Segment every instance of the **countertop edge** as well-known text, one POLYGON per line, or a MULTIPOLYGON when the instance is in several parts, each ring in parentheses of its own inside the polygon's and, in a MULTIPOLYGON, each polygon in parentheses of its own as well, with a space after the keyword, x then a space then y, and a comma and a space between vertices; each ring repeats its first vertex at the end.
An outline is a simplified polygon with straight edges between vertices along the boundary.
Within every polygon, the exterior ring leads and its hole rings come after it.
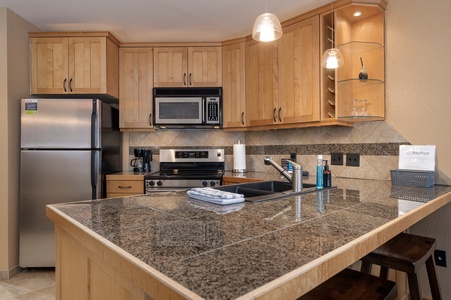
POLYGON ((274 299, 278 297, 289 299, 298 297, 305 293, 352 264, 357 261, 362 257, 413 225, 425 217, 451 202, 451 192, 436 198, 396 219, 391 221, 380 227, 358 238, 354 241, 332 251, 323 256, 308 263, 297 269, 290 272, 236 299, 236 300, 259 299, 274 299), (328 277, 321 276, 321 274, 328 274, 328 277), (329 261, 332 257, 333 261, 329 261))
POLYGON ((51 205, 47 205, 46 210, 46 215, 56 226, 68 233, 92 252, 93 255, 100 256, 96 252, 94 243, 100 243, 104 248, 99 259, 105 260, 106 256, 110 256, 109 263, 119 272, 126 272, 133 277, 132 280, 139 280, 140 277, 139 272, 143 272, 152 278, 156 282, 150 282, 145 285, 152 286, 158 285, 159 292, 166 293, 164 292, 174 293, 187 299, 199 300, 203 298, 161 273, 101 236, 51 205), (117 256, 129 262, 138 274, 126 270, 127 267, 120 263, 114 263, 114 256, 117 256))

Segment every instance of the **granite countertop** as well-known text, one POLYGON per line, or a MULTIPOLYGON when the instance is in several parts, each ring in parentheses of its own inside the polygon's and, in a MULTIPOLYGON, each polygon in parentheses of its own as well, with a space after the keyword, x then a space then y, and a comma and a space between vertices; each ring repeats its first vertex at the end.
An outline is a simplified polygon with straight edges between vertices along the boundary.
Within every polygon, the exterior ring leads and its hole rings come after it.
MULTIPOLYGON (((347 179, 334 179, 333 183, 338 188, 254 204, 248 202, 223 207, 191 199, 183 192, 167 192, 148 195, 58 204, 49 207, 58 211, 126 251, 138 259, 205 299, 234 299, 247 294, 293 271, 312 263, 335 250, 365 236, 394 220, 407 226, 412 225, 401 221, 408 213, 434 201, 439 197, 451 192, 451 187, 437 186, 432 188, 392 187, 390 181, 378 181, 347 179)), ((446 204, 450 201, 447 195, 446 204)))

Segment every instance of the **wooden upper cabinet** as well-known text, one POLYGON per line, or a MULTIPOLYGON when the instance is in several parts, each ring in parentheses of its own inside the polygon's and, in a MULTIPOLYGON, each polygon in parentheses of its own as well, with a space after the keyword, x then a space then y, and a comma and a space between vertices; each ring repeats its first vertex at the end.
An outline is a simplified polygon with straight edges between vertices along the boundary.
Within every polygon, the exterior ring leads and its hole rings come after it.
POLYGON ((320 66, 319 59, 320 55, 319 50, 319 17, 315 16, 286 27, 283 29, 284 33, 281 39, 278 40, 279 94, 279 108, 280 112, 277 116, 279 122, 284 124, 291 123, 320 121, 320 66))
POLYGON ((222 51, 221 47, 157 47, 154 51, 154 87, 218 87, 222 86, 222 51))
POLYGON ((106 94, 118 99, 118 44, 114 41, 108 38, 108 34, 102 33, 103 36, 86 36, 82 33, 77 36, 70 36, 71 33, 30 33, 31 51, 31 68, 32 94, 40 95, 51 94, 78 94, 99 95, 106 94))
POLYGON ((242 127, 246 125, 246 111, 245 78, 245 42, 243 41, 238 43, 227 45, 223 47, 223 128, 229 128, 242 127))
POLYGON ((246 111, 248 116, 247 120, 249 126, 260 126, 271 125, 278 122, 278 115, 279 111, 278 100, 278 76, 277 57, 278 53, 277 48, 277 41, 264 43, 251 40, 246 41, 246 111))
POLYGON ((120 48, 120 54, 119 91, 120 95, 119 99, 120 125, 120 129, 149 129, 153 127, 152 120, 152 111, 153 67, 153 52, 152 48, 120 48))

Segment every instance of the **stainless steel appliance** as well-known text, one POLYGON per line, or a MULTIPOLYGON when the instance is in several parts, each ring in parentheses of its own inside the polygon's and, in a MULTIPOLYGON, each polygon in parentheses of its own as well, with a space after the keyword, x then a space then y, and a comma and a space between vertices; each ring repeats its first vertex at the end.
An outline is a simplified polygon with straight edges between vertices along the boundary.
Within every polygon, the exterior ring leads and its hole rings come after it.
POLYGON ((118 126, 118 110, 113 107, 98 100, 90 99, 21 99, 21 156, 20 179, 20 239, 19 266, 24 267, 50 267, 55 265, 55 254, 54 227, 52 222, 46 218, 46 205, 57 203, 100 198, 106 196, 104 180, 105 174, 117 172, 121 170, 120 139, 120 134, 118 126))
POLYGON ((160 149, 160 170, 145 176, 145 182, 146 194, 155 192, 179 190, 185 190, 194 187, 220 186, 224 172, 224 149, 160 149))
POLYGON ((154 110, 154 126, 161 128, 220 128, 222 124, 222 88, 212 88, 153 88, 154 110))

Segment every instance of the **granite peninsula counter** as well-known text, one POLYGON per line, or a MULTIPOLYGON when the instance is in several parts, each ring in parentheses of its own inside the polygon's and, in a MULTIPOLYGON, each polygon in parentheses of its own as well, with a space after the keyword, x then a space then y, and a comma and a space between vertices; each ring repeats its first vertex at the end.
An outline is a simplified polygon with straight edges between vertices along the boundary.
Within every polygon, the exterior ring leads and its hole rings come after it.
POLYGON ((334 178, 334 184, 338 188, 254 204, 246 203, 223 207, 189 199, 184 192, 167 192, 140 196, 56 204, 47 207, 47 216, 55 223, 57 260, 56 265, 57 299, 289 299, 294 299, 353 263, 394 236, 451 201, 451 187, 437 186, 432 188, 392 187, 389 181, 356 180, 334 178))

